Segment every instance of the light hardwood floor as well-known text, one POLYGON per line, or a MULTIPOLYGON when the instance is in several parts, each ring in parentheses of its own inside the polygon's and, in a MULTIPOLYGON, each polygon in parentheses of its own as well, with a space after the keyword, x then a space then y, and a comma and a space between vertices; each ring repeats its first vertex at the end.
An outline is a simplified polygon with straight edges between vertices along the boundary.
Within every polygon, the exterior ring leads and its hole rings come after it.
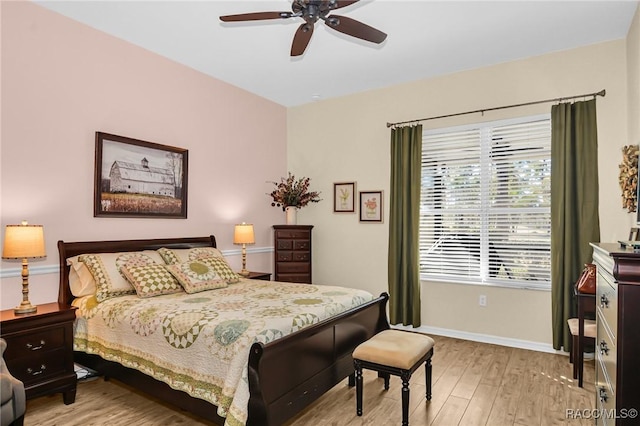
MULTIPOLYGON (((549 354, 436 336, 432 336, 436 342, 433 359, 433 396, 430 402, 425 401, 424 369, 420 368, 411 378, 410 426, 461 425, 514 426, 591 425, 592 421, 567 418, 567 409, 586 410, 594 408, 595 402, 594 380, 594 361, 585 362, 584 388, 580 389, 572 378, 572 369, 567 356, 549 354)), ((155 425, 209 425, 210 423, 152 399, 116 381, 106 382, 100 379, 79 383, 75 404, 65 406, 60 395, 43 397, 28 401, 25 425, 108 425, 112 426, 155 425)), ((364 412, 362 417, 355 416, 355 389, 347 386, 346 381, 337 385, 306 410, 290 421, 286 426, 400 425, 401 413, 400 379, 392 376, 390 389, 384 392, 382 379, 378 379, 375 372, 364 370, 364 412)))

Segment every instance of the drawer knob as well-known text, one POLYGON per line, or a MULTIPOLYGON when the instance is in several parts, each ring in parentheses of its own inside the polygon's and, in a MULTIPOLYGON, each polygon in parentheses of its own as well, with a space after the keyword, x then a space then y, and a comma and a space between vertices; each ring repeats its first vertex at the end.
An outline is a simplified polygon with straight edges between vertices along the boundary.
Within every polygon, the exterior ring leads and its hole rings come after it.
POLYGON ((600 402, 604 403, 607 401, 608 397, 606 391, 607 390, 603 387, 600 387, 599 390, 599 398, 600 402))
POLYGON ((600 343, 600 354, 603 355, 608 355, 609 349, 607 345, 605 340, 602 340, 600 343))
POLYGON ((33 376, 36 376, 43 373, 46 369, 46 365, 44 364, 43 363, 40 367, 40 369, 36 371, 31 368, 27 368, 27 373, 33 376))
POLYGON ((44 340, 40 340, 39 345, 35 346, 33 344, 29 343, 26 344, 27 349, 31 350, 32 351, 36 351, 41 349, 45 346, 46 342, 44 340))
POLYGON ((608 298, 603 294, 600 299, 600 307, 603 308, 608 308, 609 302, 608 298))

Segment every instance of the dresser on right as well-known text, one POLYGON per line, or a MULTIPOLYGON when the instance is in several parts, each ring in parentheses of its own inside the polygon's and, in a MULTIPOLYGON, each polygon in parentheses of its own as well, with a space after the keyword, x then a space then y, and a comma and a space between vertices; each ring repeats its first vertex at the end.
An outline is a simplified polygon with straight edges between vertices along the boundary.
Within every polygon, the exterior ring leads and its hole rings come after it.
POLYGON ((632 249, 621 248, 619 244, 603 243, 592 243, 593 251, 593 260, 597 267, 596 314, 597 328, 595 376, 596 396, 596 408, 600 409, 596 424, 601 425, 640 425, 638 414, 640 410, 640 251, 636 252, 632 249))

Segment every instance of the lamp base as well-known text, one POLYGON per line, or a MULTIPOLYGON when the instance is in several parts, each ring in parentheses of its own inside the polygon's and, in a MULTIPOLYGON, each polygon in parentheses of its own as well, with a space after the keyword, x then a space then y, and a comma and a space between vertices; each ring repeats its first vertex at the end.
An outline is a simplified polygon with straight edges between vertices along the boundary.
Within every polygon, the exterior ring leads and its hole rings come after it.
POLYGON ((14 309, 14 313, 17 314, 23 314, 32 313, 37 311, 37 306, 33 306, 29 301, 24 302, 24 300, 19 306, 14 309))
POLYGON ((250 271, 246 270, 247 269, 243 269, 237 273, 242 276, 247 277, 250 275, 250 271))

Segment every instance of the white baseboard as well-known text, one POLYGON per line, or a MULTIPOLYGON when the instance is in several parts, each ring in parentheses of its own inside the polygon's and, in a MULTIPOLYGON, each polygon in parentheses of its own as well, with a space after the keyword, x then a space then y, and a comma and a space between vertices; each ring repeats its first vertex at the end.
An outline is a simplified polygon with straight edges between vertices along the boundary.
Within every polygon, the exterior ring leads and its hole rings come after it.
POLYGON ((396 328, 422 332, 426 334, 431 334, 440 336, 449 337, 478 342, 529 350, 555 354, 569 355, 566 352, 555 350, 551 344, 504 337, 456 330, 427 326, 422 326, 415 328, 411 326, 394 325, 391 327, 396 328))

